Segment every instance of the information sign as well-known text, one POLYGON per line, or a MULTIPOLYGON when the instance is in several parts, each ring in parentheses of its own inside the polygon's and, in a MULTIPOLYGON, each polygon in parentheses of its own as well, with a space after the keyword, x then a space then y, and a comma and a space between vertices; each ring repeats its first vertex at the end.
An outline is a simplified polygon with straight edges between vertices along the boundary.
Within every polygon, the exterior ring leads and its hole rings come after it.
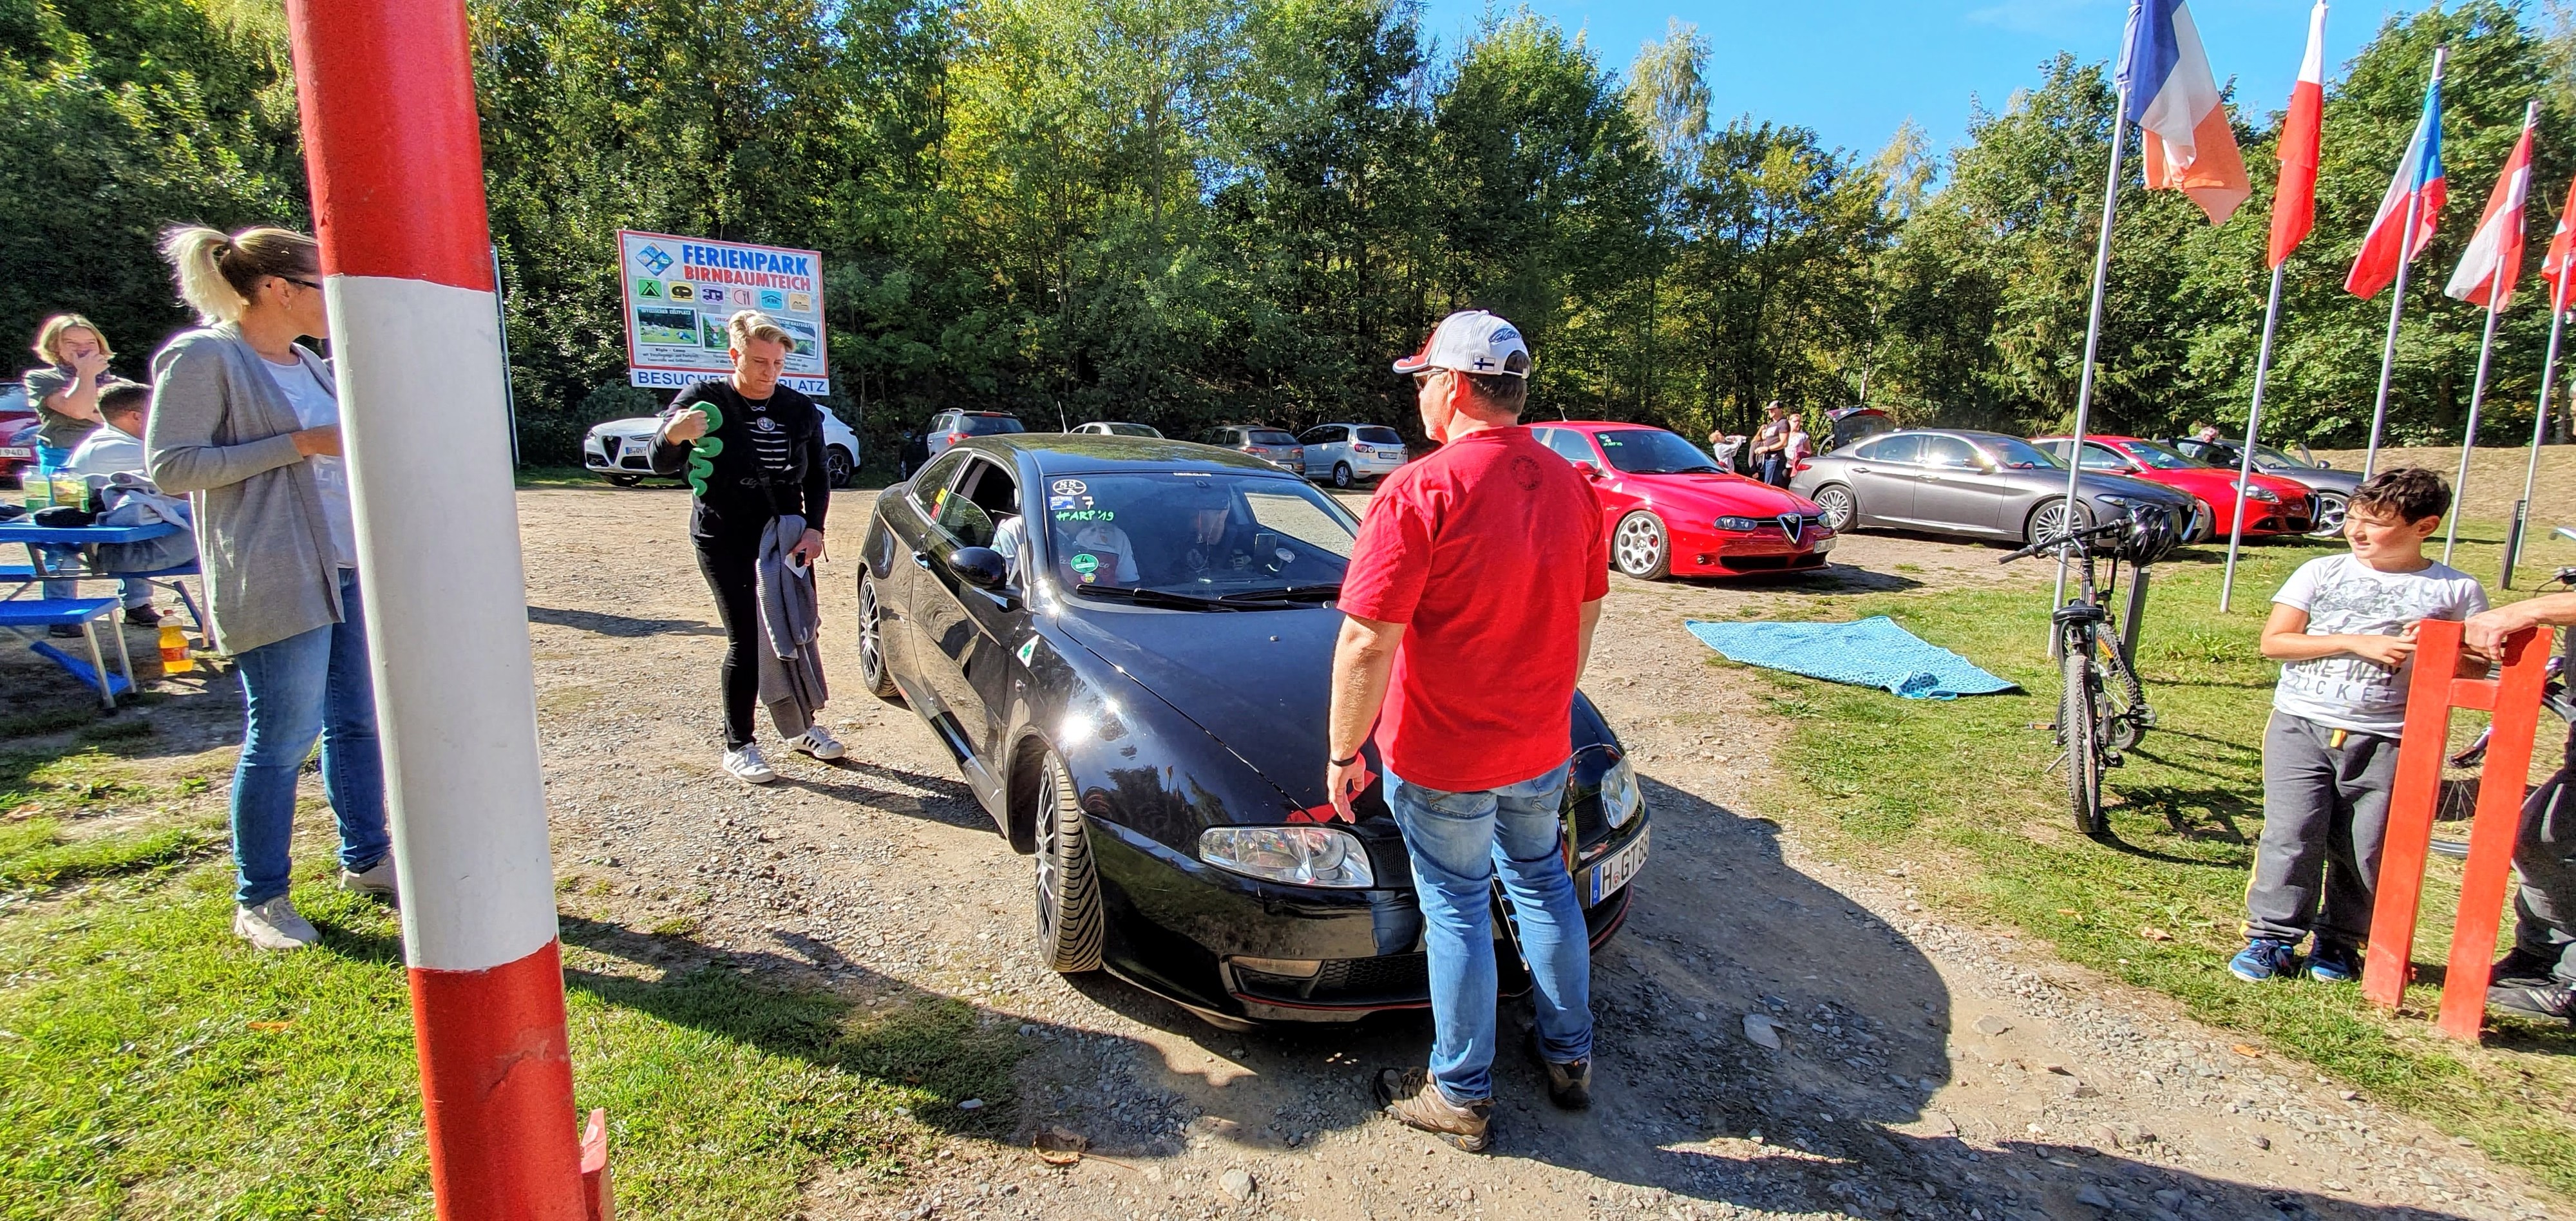
POLYGON ((820 256, 816 251, 621 230, 619 238, 621 291, 632 385, 674 389, 730 372, 726 323, 739 310, 757 310, 776 319, 795 339, 782 382, 811 396, 829 395, 820 256))

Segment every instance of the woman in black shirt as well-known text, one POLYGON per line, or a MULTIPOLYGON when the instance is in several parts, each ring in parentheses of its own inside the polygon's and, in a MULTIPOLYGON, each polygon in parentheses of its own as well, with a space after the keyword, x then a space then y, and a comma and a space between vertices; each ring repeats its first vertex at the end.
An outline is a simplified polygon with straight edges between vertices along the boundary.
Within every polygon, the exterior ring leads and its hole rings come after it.
MULTIPOLYGON (((778 383, 793 342, 789 334, 766 314, 743 310, 728 321, 729 355, 736 369, 729 379, 698 382, 677 396, 667 413, 653 452, 653 467, 663 474, 685 474, 695 491, 691 530, 700 568, 714 595, 729 645, 720 671, 725 712, 724 770, 748 783, 767 784, 778 778, 754 741, 753 710, 758 701, 761 620, 756 602, 756 569, 763 533, 778 516, 801 516, 806 527, 789 555, 807 565, 822 554, 829 497, 821 407, 800 392, 778 383)), ((786 744, 825 761, 842 757, 845 749, 817 722, 786 744)))

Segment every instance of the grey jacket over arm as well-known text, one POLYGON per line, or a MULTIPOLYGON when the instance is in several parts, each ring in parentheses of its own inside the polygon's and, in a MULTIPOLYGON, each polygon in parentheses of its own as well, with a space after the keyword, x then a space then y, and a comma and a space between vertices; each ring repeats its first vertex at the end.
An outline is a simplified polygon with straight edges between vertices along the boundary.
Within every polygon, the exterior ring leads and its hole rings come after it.
MULTIPOLYGON (((153 396, 144 438, 146 472, 164 492, 191 496, 211 632, 217 651, 237 654, 342 620, 338 572, 320 491, 291 434, 302 428, 290 402, 235 326, 220 325, 184 332, 171 340, 152 358, 153 396)), ((328 363, 299 345, 298 358, 336 396, 336 383, 328 363)))

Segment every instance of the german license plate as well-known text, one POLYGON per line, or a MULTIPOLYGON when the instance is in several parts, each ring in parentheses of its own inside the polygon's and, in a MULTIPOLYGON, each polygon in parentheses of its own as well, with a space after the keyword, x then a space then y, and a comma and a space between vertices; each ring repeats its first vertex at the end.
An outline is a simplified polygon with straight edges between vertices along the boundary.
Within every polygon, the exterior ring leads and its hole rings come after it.
POLYGON ((1647 859, 1650 828, 1641 829, 1634 840, 1607 859, 1587 871, 1586 906, 1595 906, 1631 882, 1647 859))
POLYGON ((0 461, 17 460, 31 460, 35 457, 32 447, 0 446, 0 461))

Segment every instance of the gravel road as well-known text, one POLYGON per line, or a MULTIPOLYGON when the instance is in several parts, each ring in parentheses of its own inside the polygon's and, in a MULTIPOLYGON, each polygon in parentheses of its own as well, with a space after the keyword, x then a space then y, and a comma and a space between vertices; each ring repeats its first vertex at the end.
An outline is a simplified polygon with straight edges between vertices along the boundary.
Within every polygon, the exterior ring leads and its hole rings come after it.
MULTIPOLYGON (((1746 586, 1616 583, 1588 689, 1638 756, 1657 830, 1633 917, 1595 969, 1602 1039, 1594 1110, 1556 1113, 1525 1063, 1500 1066, 1496 1151, 1477 1157, 1434 1145, 1371 1113, 1365 1083, 1377 1067, 1420 1062, 1428 1021, 1401 1015, 1357 1026, 1227 1034, 1108 977, 1065 979, 1040 968, 1031 949, 1030 862, 1010 853, 922 725, 857 688, 851 561, 825 563, 835 698, 828 715, 852 751, 840 766, 784 758, 785 783, 754 791, 719 773, 715 668, 723 644, 686 548, 684 493, 601 489, 522 492, 540 716, 569 938, 646 975, 718 959, 876 1004, 923 992, 964 999, 1029 1041, 1015 1098, 987 1100, 989 1123, 927 1125, 1009 1135, 955 1135, 900 1194, 817 1171, 804 1200, 810 1218, 1926 1217, 2540 1217, 2550 1213, 2524 1181, 2422 1125, 2183 1017, 2171 1003, 2071 968, 2005 934, 1944 923, 1912 899, 1902 870, 1861 875, 1815 859, 1748 808, 1779 725, 1681 629, 1681 619, 1847 591, 1997 580, 1991 550, 1910 539, 1852 538, 1830 574, 1746 586), (1089 1156, 1061 1169, 1031 1154, 1030 1138, 1058 1127, 1087 1141, 1089 1156)), ((872 492, 837 497, 833 536, 854 551, 872 492)))

